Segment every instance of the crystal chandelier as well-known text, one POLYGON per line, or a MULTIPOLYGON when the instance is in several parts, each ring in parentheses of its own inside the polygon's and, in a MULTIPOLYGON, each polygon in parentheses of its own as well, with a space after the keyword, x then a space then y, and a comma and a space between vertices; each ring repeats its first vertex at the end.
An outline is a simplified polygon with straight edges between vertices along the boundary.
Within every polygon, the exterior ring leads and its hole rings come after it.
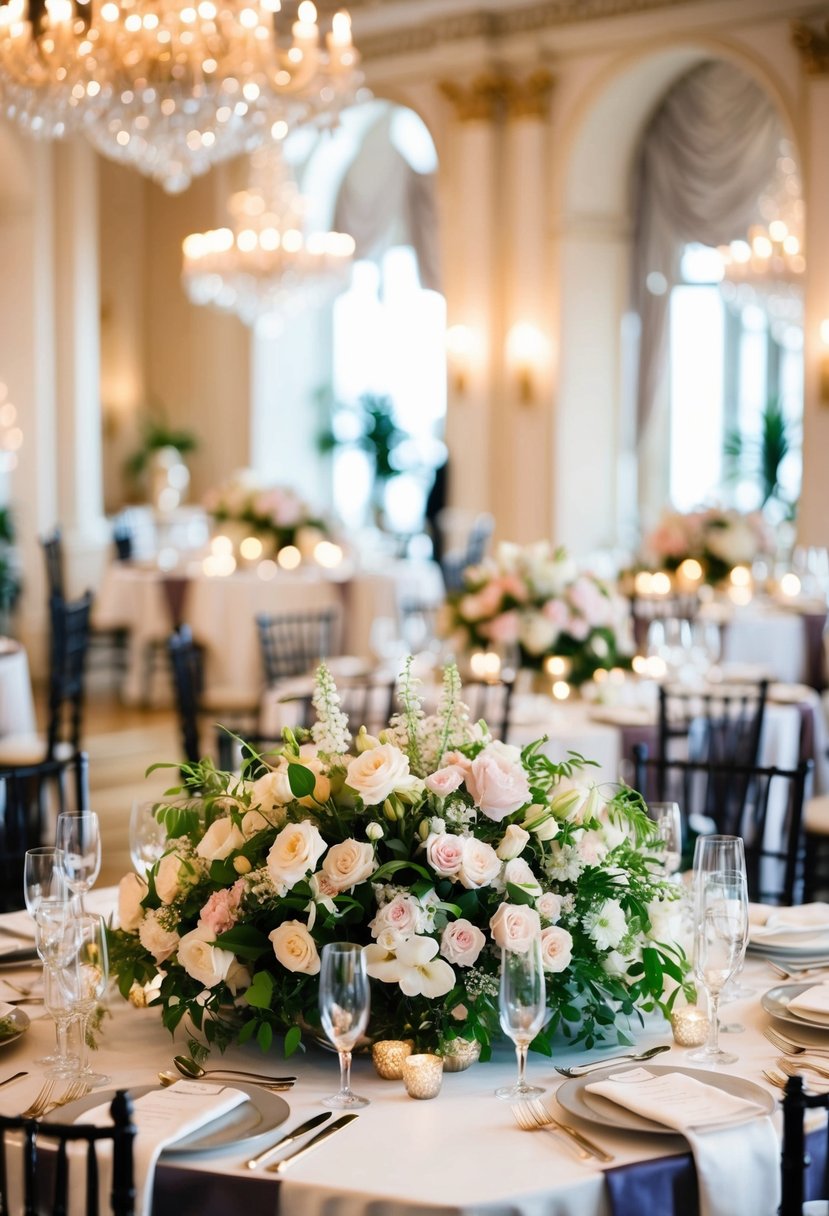
POLYGON ((0 93, 7 114, 32 133, 54 138, 80 128, 102 154, 130 164, 159 181, 170 192, 180 191, 213 164, 252 148, 269 137, 273 124, 327 117, 353 101, 359 79, 348 14, 337 11, 323 42, 312 0, 302 0, 291 28, 290 45, 282 45, 277 24, 280 0, 90 0, 46 0, 41 18, 30 15, 29 0, 9 0, 0 6, 0 93))
POLYGON ((252 154, 250 183, 246 189, 231 196, 228 205, 232 226, 189 235, 183 243, 183 283, 190 301, 237 314, 245 324, 254 325, 261 319, 295 311, 335 294, 346 286, 355 245, 352 236, 335 232, 304 232, 303 215, 304 201, 286 168, 278 144, 268 144, 252 154))

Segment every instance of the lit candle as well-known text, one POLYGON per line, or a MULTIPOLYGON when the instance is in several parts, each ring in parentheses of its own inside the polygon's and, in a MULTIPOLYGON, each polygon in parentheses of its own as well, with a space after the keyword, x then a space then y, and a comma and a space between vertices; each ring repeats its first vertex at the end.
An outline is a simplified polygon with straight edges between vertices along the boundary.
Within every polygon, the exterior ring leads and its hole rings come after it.
POLYGON ((566 680, 571 673, 572 667, 572 663, 571 659, 565 656, 552 655, 548 657, 544 662, 544 667, 547 673, 554 679, 566 680))
POLYGON ((418 1099, 429 1099, 435 1097, 440 1091, 443 1072, 443 1061, 441 1057, 433 1054, 415 1054, 403 1060, 403 1079, 408 1095, 418 1099))
POLYGON ((326 40, 330 49, 339 49, 351 47, 352 42, 351 21, 348 13, 344 11, 337 11, 332 18, 332 28, 326 40))
POLYGON ((472 674, 476 679, 494 682, 500 678, 501 663, 500 656, 495 652, 475 651, 470 656, 470 669, 472 674))
POLYGON ((674 1009, 671 1015, 671 1023, 674 1040, 680 1046, 689 1047, 703 1045, 707 1040, 710 1027, 709 1019, 705 1012, 693 1004, 674 1009))
POLYGON ((654 574, 652 578, 652 593, 657 596, 666 596, 670 594, 672 587, 671 578, 665 571, 659 571, 654 574))

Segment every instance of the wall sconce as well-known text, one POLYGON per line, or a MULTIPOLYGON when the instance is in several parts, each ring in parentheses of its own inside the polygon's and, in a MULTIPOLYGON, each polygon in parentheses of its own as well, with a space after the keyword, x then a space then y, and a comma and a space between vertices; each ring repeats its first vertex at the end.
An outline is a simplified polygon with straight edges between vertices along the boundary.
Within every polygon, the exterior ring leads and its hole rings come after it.
POLYGON ((549 345, 547 338, 536 326, 526 322, 519 322, 512 326, 506 338, 506 354, 507 362, 518 384, 519 400, 525 404, 533 403, 538 381, 541 377, 547 360, 549 345))
POLYGON ((819 387, 820 401, 825 405, 829 404, 829 319, 824 319, 820 325, 820 337, 823 349, 820 358, 820 372, 819 387))
POLYGON ((468 389, 470 375, 476 352, 477 344, 475 332, 468 325, 456 324, 448 329, 445 336, 447 359, 447 368, 450 375, 452 389, 457 396, 464 396, 468 389))

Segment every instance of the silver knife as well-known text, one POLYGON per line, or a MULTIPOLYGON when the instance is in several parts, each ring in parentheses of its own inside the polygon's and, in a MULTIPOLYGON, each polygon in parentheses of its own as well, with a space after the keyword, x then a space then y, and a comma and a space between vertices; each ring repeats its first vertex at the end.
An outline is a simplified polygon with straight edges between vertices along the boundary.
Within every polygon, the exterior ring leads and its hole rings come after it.
POLYGON ((338 1131, 357 1118, 357 1115, 352 1113, 340 1117, 323 1130, 313 1137, 303 1146, 290 1153, 276 1164, 265 1167, 268 1172, 280 1173, 290 1164, 296 1161, 310 1151, 324 1140, 338 1131))
POLYGON ((314 1116, 298 1126, 289 1134, 282 1137, 261 1152, 244 1163, 244 1167, 252 1170, 257 1168, 264 1160, 274 1152, 292 1143, 306 1133, 324 1122, 331 1117, 331 1112, 324 1112, 314 1116))
POLYGON ((0 1087, 7 1085, 18 1079, 28 1075, 27 1071, 20 1071, 5 1079, 0 1082, 0 1087))

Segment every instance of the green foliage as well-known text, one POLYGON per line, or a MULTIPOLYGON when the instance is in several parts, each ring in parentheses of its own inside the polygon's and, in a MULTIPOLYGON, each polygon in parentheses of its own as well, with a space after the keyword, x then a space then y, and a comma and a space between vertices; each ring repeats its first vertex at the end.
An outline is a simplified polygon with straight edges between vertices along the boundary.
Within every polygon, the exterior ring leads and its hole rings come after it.
POLYGON ((389 396, 366 393, 360 397, 356 410, 342 406, 338 410, 354 413, 357 432, 355 438, 340 440, 332 427, 321 435, 319 442, 320 449, 325 452, 331 451, 340 445, 356 447, 368 453, 373 462, 375 482, 384 485, 402 471, 397 452, 400 446, 408 437, 408 433, 397 427, 393 402, 389 396))
POLYGON ((781 468, 786 457, 799 443, 797 427, 785 415, 778 397, 773 397, 767 402, 762 414, 759 436, 748 435, 737 429, 729 430, 724 441, 724 452, 727 462, 729 480, 735 481, 744 476, 751 478, 755 483, 759 492, 761 509, 773 502, 779 503, 790 517, 796 505, 785 498, 780 483, 781 468))
POLYGON ((185 455, 197 449, 199 440, 193 431, 172 426, 166 420, 162 411, 157 408, 145 416, 141 424, 140 445, 136 450, 125 462, 124 470, 128 478, 134 481, 138 480, 144 472, 153 454, 164 447, 174 447, 181 455, 185 455))

